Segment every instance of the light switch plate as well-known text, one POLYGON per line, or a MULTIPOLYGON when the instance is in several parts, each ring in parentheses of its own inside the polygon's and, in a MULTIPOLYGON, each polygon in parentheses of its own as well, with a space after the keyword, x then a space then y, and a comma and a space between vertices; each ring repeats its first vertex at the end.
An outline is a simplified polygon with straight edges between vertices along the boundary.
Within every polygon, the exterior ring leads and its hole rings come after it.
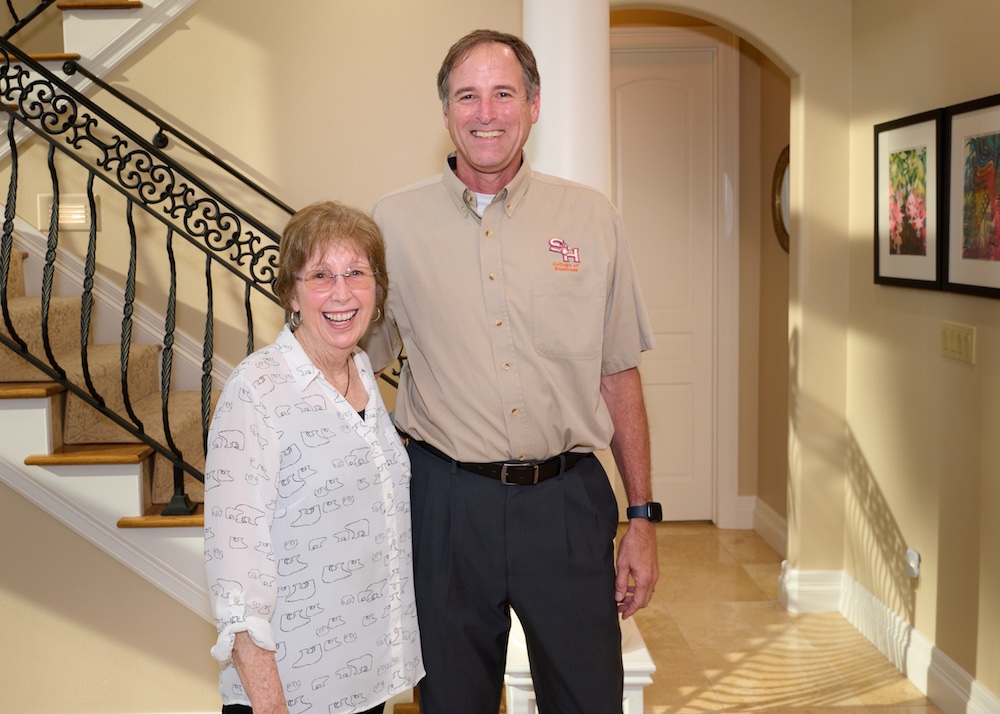
POLYGON ((941 345, 942 356, 975 365, 975 327, 952 322, 944 321, 942 324, 941 345))

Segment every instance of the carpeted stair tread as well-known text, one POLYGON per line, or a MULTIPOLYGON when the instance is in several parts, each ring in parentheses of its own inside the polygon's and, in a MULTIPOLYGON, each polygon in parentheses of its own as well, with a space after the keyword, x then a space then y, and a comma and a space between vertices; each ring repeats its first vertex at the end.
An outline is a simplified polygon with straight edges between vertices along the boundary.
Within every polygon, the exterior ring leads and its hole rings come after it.
MULTIPOLYGON (((134 442, 134 438, 80 398, 71 393, 67 399, 64 418, 64 443, 134 442)), ((88 349, 89 374, 97 392, 103 397, 107 407, 124 419, 129 420, 122 391, 121 360, 119 345, 90 345, 88 349)), ((129 399, 133 407, 159 390, 158 363, 159 345, 131 345, 129 357, 128 378, 129 399)), ((67 355, 61 364, 71 382, 81 386, 86 386, 80 354, 67 355)))
MULTIPOLYGON (((185 460, 200 471, 204 470, 204 454, 202 442, 201 393, 192 391, 171 391, 168 409, 173 441, 185 460)), ((85 444, 134 443, 139 440, 109 420, 102 418, 80 430, 64 429, 64 440, 66 444, 85 444)), ((143 431, 158 442, 167 445, 163 423, 160 393, 155 392, 134 403, 133 410, 143 426, 143 431)), ((152 502, 161 504, 169 501, 173 493, 173 464, 167 459, 156 453, 153 472, 152 502)), ((199 502, 203 501, 204 488, 202 482, 185 473, 185 489, 192 501, 199 502)), ((215 392, 210 400, 212 410, 219 395, 215 392)))
MULTIPOLYGON (((81 301, 79 297, 56 297, 51 298, 49 309, 48 322, 51 349, 58 359, 63 355, 77 354, 77 361, 80 348, 80 323, 81 301)), ((42 321, 42 309, 40 297, 17 297, 9 300, 8 305, 10 316, 16 333, 28 346, 30 352, 44 360, 45 351, 40 328, 42 321)), ((40 371, 5 346, 0 346, 0 373, 5 381, 51 381, 51 377, 40 371)), ((10 337, 5 321, 0 318, 0 334, 10 337)))
POLYGON ((23 275, 23 260, 27 255, 17 250, 13 250, 11 254, 11 260, 8 273, 7 294, 8 299, 26 296, 23 275))
MULTIPOLYGON (((116 453, 145 454, 148 448, 140 440, 70 391, 66 396, 63 420, 63 449, 55 454, 29 458, 56 459, 102 459, 104 455, 116 453)), ((150 437, 166 446, 160 391, 160 345, 132 344, 129 353, 128 382, 129 400, 134 414, 150 437)), ((86 389, 80 343, 81 297, 53 296, 50 302, 48 321, 51 349, 57 363, 65 372, 70 382, 86 389)), ((12 251, 7 291, 9 313, 16 332, 27 344, 31 353, 47 362, 41 334, 41 298, 25 296, 22 252, 12 251)), ((204 468, 201 397, 199 392, 173 391, 170 397, 168 409, 173 441, 185 460, 201 472, 204 468)), ((87 348, 87 361, 91 380, 107 406, 127 422, 133 421, 124 406, 121 382, 121 347, 117 344, 90 344, 87 348)), ((41 398, 58 392, 48 376, 5 347, 0 346, 0 380, 9 384, 2 394, 7 398, 41 398)), ((169 503, 173 493, 173 464, 167 459, 155 453, 151 494, 153 504, 169 503)), ((204 484, 185 473, 186 494, 196 503, 203 502, 204 484)), ((213 411, 219 395, 213 392, 209 412, 213 411)), ((0 318, 0 334, 7 334, 5 322, 0 318)))

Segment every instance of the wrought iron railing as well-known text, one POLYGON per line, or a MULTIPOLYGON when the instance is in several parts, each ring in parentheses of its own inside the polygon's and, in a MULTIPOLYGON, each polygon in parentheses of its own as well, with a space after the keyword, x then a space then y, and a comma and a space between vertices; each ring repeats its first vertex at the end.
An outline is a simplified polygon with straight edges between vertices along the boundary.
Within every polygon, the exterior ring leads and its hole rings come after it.
MULTIPOLYGON (((169 427, 178 312, 204 313, 200 390, 203 452, 210 418, 216 358, 215 284, 220 275, 228 295, 240 284, 245 322, 237 328, 245 335, 245 355, 254 349, 254 317, 261 300, 274 311, 277 302, 270 289, 277 265, 279 233, 252 217, 146 139, 4 40, 0 40, 0 96, 7 119, 10 176, 0 247, 0 300, 7 335, 0 334, 3 344, 146 445, 173 465, 174 496, 165 514, 190 512, 191 504, 184 491, 184 473, 203 481, 201 470, 177 448, 169 427), (15 328, 10 315, 6 287, 10 269, 21 166, 19 135, 33 135, 47 145, 47 164, 53 199, 41 282, 43 354, 33 354, 15 328), (119 218, 128 229, 128 266, 119 280, 123 296, 121 331, 121 393, 125 414, 111 410, 89 374, 95 276, 103 266, 96 257, 101 247, 97 227, 95 182, 118 195, 123 208, 119 218), (81 184, 80 174, 86 175, 86 197, 91 210, 81 298, 80 357, 84 375, 83 383, 72 383, 52 347, 48 324, 56 267, 64 251, 59 224, 60 182, 81 184), (163 439, 153 438, 135 412, 129 393, 129 369, 137 292, 143 287, 137 275, 139 265, 167 266, 165 320, 160 342, 163 439), (177 240, 196 249, 204 258, 203 304, 193 306, 191 276, 186 275, 185 300, 178 304, 177 240)), ((106 200, 102 217, 106 233, 110 214, 106 200)), ((158 120, 159 132, 180 134, 158 120)), ((225 328, 233 331, 233 319, 228 319, 225 328)))
POLYGON ((4 40, 10 40, 11 37, 29 24, 44 12, 50 5, 54 4, 57 0, 42 0, 29 10, 22 15, 19 14, 11 0, 6 0, 6 6, 14 24, 1 35, 4 40))

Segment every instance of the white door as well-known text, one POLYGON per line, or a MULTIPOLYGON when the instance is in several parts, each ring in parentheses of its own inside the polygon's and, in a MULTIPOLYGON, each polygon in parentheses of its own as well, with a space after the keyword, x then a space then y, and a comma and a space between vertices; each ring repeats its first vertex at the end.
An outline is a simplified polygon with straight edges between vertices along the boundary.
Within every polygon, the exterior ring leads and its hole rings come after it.
POLYGON ((716 401, 717 255, 721 227, 718 130, 718 48, 706 45, 699 33, 672 29, 664 31, 613 31, 611 60, 614 199, 621 211, 657 342, 656 349, 645 354, 641 368, 652 441, 652 477, 654 498, 663 503, 665 520, 715 520, 717 461, 716 401))

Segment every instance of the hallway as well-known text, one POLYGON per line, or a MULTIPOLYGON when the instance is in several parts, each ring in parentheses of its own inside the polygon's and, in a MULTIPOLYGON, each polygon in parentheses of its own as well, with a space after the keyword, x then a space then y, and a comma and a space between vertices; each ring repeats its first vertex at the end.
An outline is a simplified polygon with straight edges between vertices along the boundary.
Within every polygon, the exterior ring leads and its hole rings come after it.
POLYGON ((658 670, 644 696, 645 714, 684 714, 704 712, 782 711, 815 714, 937 714, 939 710, 838 613, 790 615, 776 603, 781 557, 753 531, 721 530, 709 523, 663 523, 658 526, 660 578, 652 604, 635 617, 658 670))

